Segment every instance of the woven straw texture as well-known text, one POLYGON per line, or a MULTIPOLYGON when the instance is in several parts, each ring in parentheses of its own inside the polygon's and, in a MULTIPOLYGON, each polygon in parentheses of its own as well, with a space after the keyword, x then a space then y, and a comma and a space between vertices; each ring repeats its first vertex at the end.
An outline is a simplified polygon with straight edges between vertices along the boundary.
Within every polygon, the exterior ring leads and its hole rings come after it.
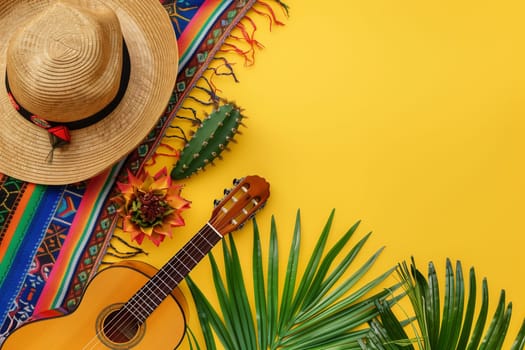
MULTIPOLYGON (((164 9, 157 0, 109 0, 104 2, 117 16, 129 53, 131 65, 129 84, 121 102, 107 117, 91 126, 71 131, 71 144, 53 150, 53 162, 49 161, 50 146, 48 132, 21 117, 11 104, 5 86, 5 74, 0 74, 0 164, 0 172, 25 181, 46 184, 64 184, 77 182, 94 176, 121 159, 139 144, 153 127, 166 107, 176 79, 178 56, 176 42, 171 23, 164 9)), ((99 9, 97 15, 96 30, 84 30, 77 40, 82 49, 88 51, 79 63, 76 55, 59 43, 50 52, 64 61, 57 65, 52 60, 45 62, 45 69, 30 72, 25 64, 27 60, 22 53, 31 54, 32 43, 16 41, 21 28, 36 34, 23 37, 36 37, 40 33, 62 31, 69 45, 76 42, 67 37, 68 30, 77 33, 79 29, 67 24, 63 28, 59 22, 68 23, 69 16, 77 16, 66 7, 58 6, 51 14, 53 18, 43 18, 41 14, 53 7, 54 1, 9 0, 0 2, 0 35, 3 39, 0 43, 0 71, 6 72, 6 62, 20 70, 26 70, 26 79, 17 79, 14 88, 28 105, 41 111, 49 120, 68 121, 91 115, 114 96, 116 80, 121 63, 115 54, 119 36, 112 26, 111 14, 99 9), (93 56, 105 55, 113 66, 109 69, 86 64, 93 56), (85 78, 88 72, 103 68, 108 72, 90 80, 85 78), (40 97, 30 100, 24 92, 40 90, 40 97), (50 81, 65 82, 46 89, 50 81), (8 44, 14 35, 14 44, 8 44)), ((72 2, 86 6, 88 1, 77 0, 72 2)))

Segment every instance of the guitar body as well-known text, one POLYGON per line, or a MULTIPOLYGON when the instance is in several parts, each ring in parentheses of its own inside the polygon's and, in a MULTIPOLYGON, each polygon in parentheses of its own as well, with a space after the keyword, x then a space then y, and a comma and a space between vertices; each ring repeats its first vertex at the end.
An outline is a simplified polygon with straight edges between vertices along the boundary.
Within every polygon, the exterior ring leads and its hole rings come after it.
POLYGON ((189 242, 159 270, 141 262, 131 261, 113 265, 102 271, 90 282, 78 308, 69 315, 31 322, 14 331, 0 347, 1 350, 101 350, 106 349, 161 350, 177 348, 184 336, 186 329, 184 311, 188 309, 185 300, 177 287, 197 263, 227 234, 239 228, 264 205, 269 195, 269 184, 260 176, 248 176, 239 180, 234 180, 234 188, 225 192, 225 197, 215 205, 211 218, 189 242))
POLYGON ((178 289, 174 290, 151 314, 144 323, 133 328, 121 331, 125 334, 118 334, 109 326, 111 318, 122 305, 142 286, 151 278, 156 271, 153 267, 144 263, 134 261, 110 266, 96 275, 89 285, 78 308, 71 314, 50 319, 39 320, 26 324, 11 334, 0 348, 4 350, 41 349, 45 350, 76 349, 152 349, 156 350, 175 349, 183 339, 186 328, 184 312, 187 307, 186 301, 178 289))

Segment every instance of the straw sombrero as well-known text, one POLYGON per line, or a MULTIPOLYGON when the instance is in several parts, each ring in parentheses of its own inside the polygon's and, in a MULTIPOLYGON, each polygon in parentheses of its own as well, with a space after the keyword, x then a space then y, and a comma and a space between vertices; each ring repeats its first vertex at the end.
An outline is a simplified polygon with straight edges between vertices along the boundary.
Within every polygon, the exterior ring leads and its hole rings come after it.
POLYGON ((140 143, 154 126, 166 107, 174 87, 177 71, 178 56, 175 35, 167 13, 158 0, 0 0, 0 173, 26 181, 43 184, 67 184, 87 179, 101 172, 120 160, 140 143))

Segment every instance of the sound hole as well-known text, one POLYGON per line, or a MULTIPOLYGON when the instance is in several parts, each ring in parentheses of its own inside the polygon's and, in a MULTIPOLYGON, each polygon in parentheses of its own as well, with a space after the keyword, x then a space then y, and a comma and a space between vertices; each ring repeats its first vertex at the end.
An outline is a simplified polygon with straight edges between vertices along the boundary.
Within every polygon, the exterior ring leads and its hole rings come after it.
POLYGON ((108 315, 104 321, 103 326, 104 333, 108 339, 115 343, 120 343, 118 344, 126 343, 133 339, 137 333, 139 329, 139 324, 132 316, 125 312, 119 312, 118 310, 112 312, 108 315))
POLYGON ((99 337, 108 347, 115 349, 128 349, 132 346, 136 345, 142 338, 145 332, 145 325, 141 323, 130 313, 124 310, 120 310, 122 305, 111 305, 103 311, 98 320, 97 325, 99 337))

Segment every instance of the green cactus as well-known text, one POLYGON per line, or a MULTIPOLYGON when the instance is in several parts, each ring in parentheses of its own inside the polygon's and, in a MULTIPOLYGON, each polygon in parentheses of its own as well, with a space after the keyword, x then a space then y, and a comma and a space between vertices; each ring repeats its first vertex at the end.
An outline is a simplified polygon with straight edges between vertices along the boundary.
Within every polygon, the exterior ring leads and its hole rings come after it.
POLYGON ((222 151, 227 148, 228 143, 233 140, 234 135, 238 132, 238 128, 242 123, 243 116, 239 107, 232 103, 226 103, 213 111, 202 123, 193 136, 186 144, 176 165, 171 172, 171 177, 176 180, 184 179, 196 172, 203 169, 216 158, 219 157, 222 151))

